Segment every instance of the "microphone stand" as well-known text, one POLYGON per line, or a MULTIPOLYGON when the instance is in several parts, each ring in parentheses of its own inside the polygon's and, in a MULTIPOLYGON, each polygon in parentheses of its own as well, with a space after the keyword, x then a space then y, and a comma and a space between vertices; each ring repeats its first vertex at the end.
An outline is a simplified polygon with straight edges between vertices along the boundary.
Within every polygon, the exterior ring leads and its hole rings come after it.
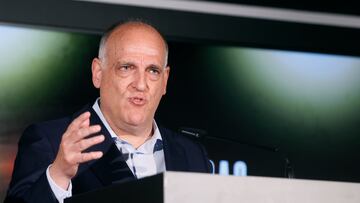
POLYGON ((242 142, 238 140, 230 138, 225 138, 214 136, 209 136, 205 130, 201 129, 192 128, 186 127, 181 127, 180 129, 179 127, 179 132, 183 134, 191 137, 196 139, 197 140, 209 139, 221 141, 226 142, 234 143, 238 144, 245 145, 268 151, 273 152, 279 153, 283 159, 285 164, 285 172, 284 177, 286 177, 290 179, 295 178, 294 169, 288 157, 285 153, 281 152, 279 148, 278 147, 274 147, 256 144, 252 143, 242 142))

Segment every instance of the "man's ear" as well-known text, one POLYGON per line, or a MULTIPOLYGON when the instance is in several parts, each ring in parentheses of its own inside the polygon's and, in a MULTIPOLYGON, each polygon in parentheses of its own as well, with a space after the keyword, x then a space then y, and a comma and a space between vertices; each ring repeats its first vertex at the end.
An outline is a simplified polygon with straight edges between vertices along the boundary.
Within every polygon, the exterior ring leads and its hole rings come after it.
POLYGON ((163 95, 167 94, 166 93, 167 85, 167 83, 169 76, 170 72, 170 68, 168 65, 164 70, 164 84, 163 88, 164 86, 163 95))
POLYGON ((92 62, 92 78, 93 84, 96 88, 100 88, 102 76, 102 69, 101 62, 98 58, 94 58, 92 62))

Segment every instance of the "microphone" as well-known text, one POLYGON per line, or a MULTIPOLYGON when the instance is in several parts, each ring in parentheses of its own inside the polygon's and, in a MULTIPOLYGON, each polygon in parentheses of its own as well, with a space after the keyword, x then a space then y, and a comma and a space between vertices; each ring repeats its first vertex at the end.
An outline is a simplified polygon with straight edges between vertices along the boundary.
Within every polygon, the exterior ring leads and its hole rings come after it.
POLYGON ((284 153, 277 147, 268 146, 251 143, 245 142, 230 138, 225 138, 214 136, 212 136, 208 135, 207 131, 201 129, 186 127, 180 127, 178 131, 182 134, 186 135, 187 136, 200 141, 206 139, 218 140, 219 141, 234 143, 238 144, 245 145, 268 151, 273 152, 279 153, 283 159, 285 164, 285 172, 284 177, 286 177, 290 179, 295 178, 294 169, 287 155, 284 153))

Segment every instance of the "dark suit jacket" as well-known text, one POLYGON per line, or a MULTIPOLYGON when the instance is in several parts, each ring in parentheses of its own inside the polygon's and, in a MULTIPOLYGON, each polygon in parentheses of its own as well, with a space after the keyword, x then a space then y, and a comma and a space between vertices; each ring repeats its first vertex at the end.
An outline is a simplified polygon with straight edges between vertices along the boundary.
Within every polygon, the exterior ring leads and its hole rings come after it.
MULTIPOLYGON (((90 111, 91 115, 90 120, 91 125, 100 124, 102 127, 101 133, 106 137, 103 142, 88 149, 88 151, 103 151, 104 155, 101 159, 88 162, 80 165, 77 175, 72 179, 73 191, 73 195, 108 186, 116 182, 129 180, 135 178, 124 160, 119 162, 120 153, 100 119, 91 107, 87 106, 73 116, 60 119, 32 125, 25 130, 19 142, 19 146, 11 182, 5 201, 5 203, 16 202, 25 202, 38 203, 57 202, 48 182, 46 175, 46 169, 54 160, 57 154, 62 135, 66 130, 72 120, 85 111, 90 111), (116 176, 112 171, 117 171, 116 176)), ((209 172, 210 166, 205 151, 201 145, 176 133, 159 126, 159 128, 163 141, 163 146, 165 158, 166 170, 174 171, 209 172)))

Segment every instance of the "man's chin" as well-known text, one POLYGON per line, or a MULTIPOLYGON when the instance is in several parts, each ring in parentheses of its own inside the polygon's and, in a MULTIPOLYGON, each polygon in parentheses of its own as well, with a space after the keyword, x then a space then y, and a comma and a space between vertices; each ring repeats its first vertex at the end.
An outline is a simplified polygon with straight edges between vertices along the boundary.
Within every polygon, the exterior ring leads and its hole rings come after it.
POLYGON ((132 126, 141 126, 146 124, 146 119, 142 116, 131 116, 128 120, 128 122, 127 123, 132 126))

